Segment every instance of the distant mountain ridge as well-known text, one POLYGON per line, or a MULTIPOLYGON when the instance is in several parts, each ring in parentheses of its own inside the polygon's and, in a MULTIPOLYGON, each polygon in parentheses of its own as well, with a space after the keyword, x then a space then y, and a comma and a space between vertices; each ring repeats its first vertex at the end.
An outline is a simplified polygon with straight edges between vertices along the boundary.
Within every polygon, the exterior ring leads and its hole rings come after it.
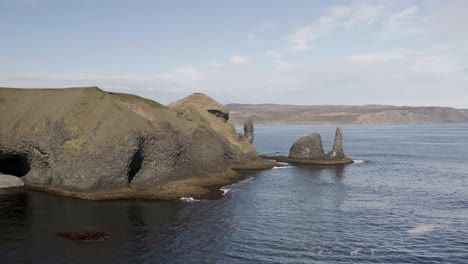
POLYGON ((468 123, 468 109, 457 109, 449 107, 425 107, 403 106, 377 105, 364 105, 360 106, 350 105, 293 105, 271 104, 227 104, 226 107, 230 112, 230 121, 235 124, 242 124, 246 118, 251 117, 256 124, 286 125, 289 124, 435 124, 458 123, 468 123))

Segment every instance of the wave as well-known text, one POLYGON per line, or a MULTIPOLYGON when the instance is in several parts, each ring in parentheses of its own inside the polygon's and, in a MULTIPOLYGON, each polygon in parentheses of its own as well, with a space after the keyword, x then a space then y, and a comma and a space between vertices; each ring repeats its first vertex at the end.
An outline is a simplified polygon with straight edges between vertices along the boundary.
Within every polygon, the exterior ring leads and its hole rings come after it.
POLYGON ((293 166, 277 166, 275 167, 271 168, 273 169, 286 169, 293 168, 293 166))
POLYGON ((438 225, 428 224, 421 224, 423 225, 419 225, 413 228, 408 230, 407 233, 408 233, 412 235, 423 235, 432 231, 438 227, 438 225))
POLYGON ((223 191, 223 196, 224 196, 229 192, 232 190, 224 187, 223 187, 219 190, 223 191))
POLYGON ((201 201, 196 199, 195 199, 192 197, 184 197, 180 198, 181 201, 188 202, 192 202, 201 201))
POLYGON ((366 160, 361 160, 357 159, 359 160, 353 160, 355 164, 360 164, 365 163, 368 161, 366 160))
POLYGON ((250 177, 248 178, 237 183, 237 184, 242 183, 248 182, 254 179, 254 177, 250 177))

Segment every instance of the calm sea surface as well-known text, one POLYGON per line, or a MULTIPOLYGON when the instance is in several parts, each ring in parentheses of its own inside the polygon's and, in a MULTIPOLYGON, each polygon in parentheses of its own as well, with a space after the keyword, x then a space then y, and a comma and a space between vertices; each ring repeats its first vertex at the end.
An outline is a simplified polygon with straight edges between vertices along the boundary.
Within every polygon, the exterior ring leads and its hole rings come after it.
MULTIPOLYGON (((130 201, 96 202, 59 197, 45 193, 20 190, 0 190, 0 263, 323 263, 468 263, 468 125, 372 126, 348 126, 343 127, 345 153, 358 162, 350 165, 333 167, 293 166, 249 173, 252 179, 226 187, 227 192, 223 200, 186 202, 152 202, 130 201), (108 240, 87 242, 61 239, 55 233, 75 229, 97 229, 114 233, 108 240)), ((287 154, 292 143, 300 137, 313 132, 321 132, 326 152, 331 149, 335 126, 256 126, 255 145, 259 154, 287 154)))

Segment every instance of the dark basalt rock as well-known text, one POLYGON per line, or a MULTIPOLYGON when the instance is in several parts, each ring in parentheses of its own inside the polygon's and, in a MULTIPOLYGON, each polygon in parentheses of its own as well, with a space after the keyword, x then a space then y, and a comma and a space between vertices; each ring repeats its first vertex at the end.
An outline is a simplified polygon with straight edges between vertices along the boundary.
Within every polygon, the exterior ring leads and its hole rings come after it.
POLYGON ((347 157, 345 156, 342 144, 343 144, 342 133, 342 132, 341 128, 337 128, 336 130, 333 148, 332 149, 328 154, 328 158, 333 160, 334 159, 343 159, 347 157))
POLYGON ((337 128, 333 148, 327 155, 323 149, 321 137, 319 133, 314 133, 301 138, 295 142, 292 146, 288 157, 284 156, 261 156, 262 158, 271 159, 282 162, 311 164, 322 165, 344 164, 349 163, 353 163, 353 160, 345 156, 342 144, 343 141, 341 128, 337 128))
POLYGON ((250 144, 252 144, 254 140, 254 126, 253 122, 251 118, 248 118, 244 123, 244 135, 247 140, 250 144))
POLYGON ((275 164, 264 160, 257 156, 254 148, 245 139, 240 140, 232 124, 227 123, 228 111, 220 104, 206 95, 197 94, 181 100, 168 107, 147 99, 128 94, 108 93, 96 87, 62 89, 22 89, 0 88, 0 173, 13 175, 21 178, 26 188, 45 191, 62 195, 95 200, 134 199, 151 199, 172 200, 187 196, 202 199, 211 196, 209 186, 227 185, 237 181, 241 176, 232 170, 233 164, 245 166, 253 160, 265 163, 254 166, 275 166, 275 164))
POLYGON ((288 158, 292 159, 303 160, 317 160, 325 158, 325 154, 323 149, 321 137, 319 133, 314 133, 307 136, 302 137, 293 144, 290 150, 288 158))
POLYGON ((208 109, 207 111, 212 114, 219 118, 223 119, 225 123, 226 122, 229 120, 229 114, 228 112, 224 112, 216 109, 208 109))

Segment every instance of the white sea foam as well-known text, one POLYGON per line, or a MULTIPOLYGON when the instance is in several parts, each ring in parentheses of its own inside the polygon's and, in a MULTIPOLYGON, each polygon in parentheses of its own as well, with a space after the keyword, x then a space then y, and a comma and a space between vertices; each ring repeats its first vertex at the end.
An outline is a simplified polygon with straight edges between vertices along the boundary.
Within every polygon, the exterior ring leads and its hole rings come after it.
POLYGON ((223 187, 219 190, 223 191, 223 196, 227 194, 227 193, 231 191, 232 190, 224 187, 223 187))
POLYGON ((438 227, 437 225, 429 224, 424 224, 416 226, 416 227, 409 230, 407 232, 412 235, 423 235, 432 231, 438 227))
POLYGON ((239 182, 239 183, 243 183, 248 182, 254 179, 254 177, 250 177, 244 180, 239 182))
POLYGON ((355 250, 354 250, 350 252, 350 256, 353 256, 359 254, 359 253, 361 250, 362 249, 357 249, 355 250))
POLYGON ((293 166, 277 166, 275 167, 271 168, 273 169, 286 169, 293 168, 293 166))
POLYGON ((368 162, 365 160, 353 160, 355 164, 360 164, 368 162))
POLYGON ((192 197, 184 197, 180 198, 181 201, 188 202, 192 202, 201 201, 196 199, 195 199, 192 197))

